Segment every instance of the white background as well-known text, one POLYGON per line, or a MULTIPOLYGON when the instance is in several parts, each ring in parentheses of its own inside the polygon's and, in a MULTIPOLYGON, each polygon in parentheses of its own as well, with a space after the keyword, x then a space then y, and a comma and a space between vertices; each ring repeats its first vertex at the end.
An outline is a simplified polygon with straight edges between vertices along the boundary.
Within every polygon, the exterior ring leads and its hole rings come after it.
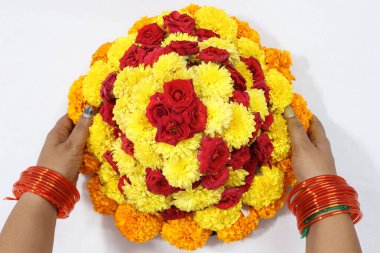
MULTIPOLYGON (((380 102, 380 23, 378 14, 380 1, 326 0, 310 1, 242 1, 229 1, 193 1, 200 4, 212 5, 225 9, 228 13, 248 22, 260 33, 263 45, 290 50, 294 61, 293 72, 297 79, 293 87, 309 101, 309 106, 325 125, 332 144, 339 174, 346 178, 358 191, 364 218, 356 226, 364 252, 380 252, 379 236, 380 176, 380 130, 379 126, 380 102)), ((20 172, 27 167, 35 164, 46 135, 59 117, 65 113, 67 102, 66 95, 72 82, 79 76, 87 72, 91 56, 100 44, 126 34, 133 22, 145 15, 156 15, 165 10, 173 10, 186 6, 190 1, 150 1, 146 0, 130 1, 71 0, 59 1, 32 1, 0 0, 0 148, 0 198, 10 196, 12 185, 18 178, 20 172)), ((179 251, 158 237, 143 245, 136 245, 125 240, 114 226, 112 217, 99 215, 93 211, 85 185, 85 178, 81 176, 78 183, 82 198, 69 219, 59 221, 57 225, 54 252, 175 252, 179 251)), ((259 227, 247 240, 226 245, 213 237, 200 252, 303 252, 305 241, 299 238, 294 217, 284 207, 275 219, 260 222, 259 227)), ((0 226, 2 227, 15 202, 9 201, 0 201, 0 226)))

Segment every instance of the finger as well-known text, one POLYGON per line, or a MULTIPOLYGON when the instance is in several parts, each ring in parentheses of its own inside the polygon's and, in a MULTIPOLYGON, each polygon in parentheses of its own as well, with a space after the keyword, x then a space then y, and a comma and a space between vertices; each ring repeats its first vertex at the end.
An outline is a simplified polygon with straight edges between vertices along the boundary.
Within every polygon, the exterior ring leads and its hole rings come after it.
POLYGON ((296 149, 305 147, 308 145, 310 145, 310 141, 307 134, 298 118, 295 114, 292 108, 293 107, 288 106, 285 110, 284 112, 284 116, 287 122, 290 137, 292 145, 292 149, 293 151, 296 149))
POLYGON ((91 106, 87 106, 77 123, 70 135, 66 141, 69 148, 75 151, 82 150, 84 149, 89 133, 89 128, 92 124, 93 118, 93 110, 91 106))
POLYGON ((323 126, 319 119, 314 115, 313 116, 310 123, 310 127, 308 131, 308 135, 311 141, 316 147, 321 148, 329 148, 330 145, 323 126))
POLYGON ((69 118, 67 114, 65 114, 59 119, 53 128, 49 133, 48 137, 48 141, 53 144, 56 144, 61 143, 66 140, 71 133, 71 132, 73 128, 74 127, 72 122, 69 118))

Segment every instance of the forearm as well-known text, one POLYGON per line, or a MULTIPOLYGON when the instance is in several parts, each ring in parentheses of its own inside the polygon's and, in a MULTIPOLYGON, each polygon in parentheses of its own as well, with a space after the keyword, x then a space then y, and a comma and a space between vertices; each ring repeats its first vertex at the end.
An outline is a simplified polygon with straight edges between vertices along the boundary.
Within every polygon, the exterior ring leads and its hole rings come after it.
POLYGON ((12 211, 5 224, 0 235, 0 252, 15 253, 45 253, 52 252, 54 233, 57 216, 57 210, 51 203, 39 196, 33 193, 25 192, 20 198, 12 211))
POLYGON ((319 252, 328 253, 344 252, 347 253, 356 253, 361 252, 360 244, 352 221, 349 214, 339 214, 321 220, 317 222, 310 226, 309 232, 306 238, 306 252, 319 253, 319 252))

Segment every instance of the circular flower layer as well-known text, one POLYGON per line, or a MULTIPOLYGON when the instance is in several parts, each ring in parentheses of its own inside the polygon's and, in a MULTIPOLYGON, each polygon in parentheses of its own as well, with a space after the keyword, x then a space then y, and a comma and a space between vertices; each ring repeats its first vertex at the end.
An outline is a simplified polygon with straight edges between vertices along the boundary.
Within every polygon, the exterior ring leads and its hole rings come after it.
POLYGON ((212 230, 218 232, 218 238, 227 242, 239 240, 249 235, 257 225, 258 219, 274 215, 283 202, 284 190, 295 183, 289 161, 290 143, 286 123, 282 115, 285 108, 291 104, 304 126, 308 128, 311 114, 302 98, 293 94, 291 81, 295 79, 290 71, 291 61, 289 52, 263 47, 257 32, 247 24, 217 8, 192 5, 178 11, 165 12, 155 17, 144 17, 133 25, 128 34, 110 43, 103 44, 93 55, 89 72, 73 83, 69 93, 68 116, 76 123, 86 105, 92 105, 96 111, 87 144, 81 173, 97 173, 89 182, 89 188, 96 211, 105 214, 114 213, 118 204, 115 216, 116 226, 127 239, 140 243, 147 241, 161 232, 163 238, 181 249, 191 250, 204 246, 212 230), (242 203, 247 204, 252 208, 251 213, 245 217, 241 214, 242 203))

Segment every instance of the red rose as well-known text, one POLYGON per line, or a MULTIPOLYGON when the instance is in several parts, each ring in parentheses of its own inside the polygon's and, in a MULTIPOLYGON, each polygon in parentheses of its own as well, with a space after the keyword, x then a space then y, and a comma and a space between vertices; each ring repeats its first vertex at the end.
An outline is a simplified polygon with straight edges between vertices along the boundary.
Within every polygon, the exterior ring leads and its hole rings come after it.
POLYGON ((146 56, 147 52, 147 50, 134 44, 125 52, 125 53, 119 62, 120 62, 120 68, 121 70, 127 66, 136 67, 140 64, 144 62, 144 57, 146 56))
POLYGON ((199 181, 195 181, 192 185, 192 189, 196 189, 200 184, 201 186, 201 180, 197 180, 199 181))
POLYGON ((266 99, 267 104, 269 102, 270 96, 269 94, 270 88, 264 81, 258 81, 253 83, 253 88, 260 89, 264 90, 264 94, 266 99))
POLYGON ((273 152, 274 148, 268 134, 264 133, 257 137, 256 141, 253 145, 253 152, 259 163, 264 164, 268 164, 270 160, 271 153, 273 152))
POLYGON ((254 82, 263 81, 264 81, 265 78, 260 64, 259 61, 252 57, 247 58, 241 57, 241 59, 246 65, 251 72, 253 77, 254 82))
POLYGON ((162 171, 158 170, 153 170, 147 167, 146 172, 146 183, 148 190, 156 194, 161 194, 165 196, 167 196, 176 191, 176 189, 170 185, 165 177, 163 176, 162 171))
POLYGON ((206 175, 201 178, 201 183, 203 187, 210 190, 219 188, 219 187, 223 186, 228 179, 229 177, 229 171, 227 167, 222 167, 217 174, 211 175, 206 175))
POLYGON ((269 113, 265 118, 264 123, 262 125, 261 129, 264 131, 269 131, 269 129, 272 124, 274 120, 273 115, 270 111, 269 113))
POLYGON ((195 95, 193 84, 191 79, 188 80, 179 79, 168 82, 163 85, 164 93, 165 103, 174 111, 178 113, 183 111, 193 102, 195 95))
POLYGON ((100 108, 99 113, 101 116, 103 120, 111 126, 117 126, 116 121, 113 120, 113 116, 114 116, 113 112, 114 104, 113 102, 110 102, 106 100, 104 100, 102 105, 100 108))
POLYGON ((148 120, 153 126, 157 127, 158 123, 164 116, 168 116, 170 112, 170 111, 164 103, 164 95, 161 93, 156 92, 156 94, 150 97, 150 102, 147 107, 146 114, 146 116, 148 120))
POLYGON ((233 93, 232 100, 239 104, 243 104, 245 107, 249 107, 249 104, 250 98, 248 93, 240 90, 234 90, 233 93))
POLYGON ((182 113, 183 117, 190 128, 196 133, 204 131, 206 127, 207 117, 207 109, 201 101, 197 98, 195 98, 193 104, 182 113))
POLYGON ((119 172, 118 167, 116 162, 113 159, 112 152, 113 151, 109 150, 107 151, 103 154, 103 158, 107 159, 106 160, 118 174, 119 172))
POLYGON ((255 138, 259 132, 259 130, 260 130, 263 123, 263 121, 262 120, 259 112, 254 112, 253 115, 254 115, 255 127, 255 131, 252 135, 252 138, 255 138))
POLYGON ((122 133, 120 137, 122 142, 122 144, 121 149, 131 156, 135 155, 134 154, 134 146, 133 142, 128 139, 124 133, 122 133))
POLYGON ((115 99, 113 92, 114 82, 116 81, 117 73, 115 72, 111 72, 102 83, 101 90, 100 94, 103 100, 112 101, 116 100, 115 99))
POLYGON ((244 146, 237 150, 235 148, 231 153, 231 157, 229 161, 228 160, 228 165, 230 165, 234 170, 243 168, 243 167, 250 159, 250 151, 248 146, 244 146))
POLYGON ((120 177, 118 184, 118 188, 121 193, 124 194, 123 187, 125 184, 126 183, 131 184, 131 183, 130 179, 125 176, 127 175, 122 175, 124 176, 120 177))
POLYGON ((213 174, 217 174, 223 167, 224 169, 229 157, 229 150, 226 144, 222 138, 214 138, 204 137, 199 150, 198 159, 200 162, 200 172, 207 175, 213 174))
POLYGON ((136 43, 140 43, 144 45, 155 45, 160 44, 163 39, 164 35, 164 31, 156 24, 158 23, 153 23, 145 26, 138 31, 138 34, 136 38, 136 43))
POLYGON ((221 209, 227 209, 234 206, 239 203, 240 200, 243 193, 241 189, 237 187, 233 188, 229 188, 224 190, 222 194, 222 197, 218 204, 215 204, 214 206, 221 209))
POLYGON ((245 178, 245 185, 239 187, 242 191, 243 192, 244 192, 248 191, 253 181, 254 176, 258 166, 258 162, 257 158, 253 155, 251 153, 251 159, 247 162, 243 168, 245 170, 249 173, 245 178))
POLYGON ((170 33, 182 32, 183 33, 191 33, 194 31, 195 27, 195 22, 193 18, 186 14, 181 14, 177 11, 174 11, 170 13, 170 14, 163 17, 164 22, 163 23, 163 28, 165 29, 168 27, 170 33))
POLYGON ((194 133, 184 121, 181 115, 173 114, 169 114, 168 116, 164 116, 158 123, 157 132, 155 138, 156 142, 164 142, 175 146, 179 141, 193 137, 194 133))
POLYGON ((220 35, 210 30, 204 29, 198 29, 196 32, 197 38, 198 36, 198 41, 201 42, 208 39, 212 37, 215 37, 220 38, 220 35))
POLYGON ((234 89, 236 90, 240 90, 244 91, 247 89, 246 82, 245 78, 239 73, 236 69, 229 65, 228 66, 227 64, 226 69, 230 71, 231 77, 234 81, 234 89))
POLYGON ((177 219, 184 218, 191 213, 187 212, 181 210, 174 206, 171 206, 170 208, 161 212, 161 214, 164 218, 164 220, 173 220, 177 219))
POLYGON ((197 54, 199 51, 199 47, 197 42, 187 41, 172 41, 169 46, 172 50, 180 55, 186 55, 197 54))
POLYGON ((202 60, 207 63, 208 62, 215 62, 223 64, 227 64, 228 63, 229 53, 228 51, 224 49, 220 49, 215 47, 210 46, 202 50, 198 56, 196 57, 201 60, 202 60))
POLYGON ((158 60, 161 55, 162 55, 168 54, 174 51, 169 47, 158 47, 148 53, 145 57, 144 60, 144 64, 147 65, 152 66, 155 62, 159 61, 158 60))

